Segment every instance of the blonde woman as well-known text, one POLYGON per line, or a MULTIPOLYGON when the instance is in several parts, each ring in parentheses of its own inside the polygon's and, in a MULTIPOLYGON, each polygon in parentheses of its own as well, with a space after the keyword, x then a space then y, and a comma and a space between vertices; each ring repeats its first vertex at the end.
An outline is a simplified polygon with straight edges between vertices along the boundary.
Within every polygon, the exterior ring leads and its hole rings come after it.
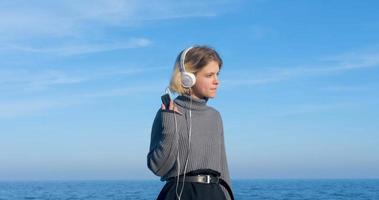
POLYGON ((161 177, 161 181, 167 181, 157 198, 159 200, 171 200, 175 199, 192 200, 215 199, 219 200, 226 199, 233 199, 225 148, 223 126, 221 115, 217 110, 207 105, 208 99, 217 97, 216 96, 220 81, 218 77, 222 64, 222 60, 217 52, 213 49, 207 46, 193 46, 182 51, 178 56, 176 60, 170 84, 170 89, 179 95, 167 105, 162 104, 156 115, 152 126, 150 148, 147 158, 147 164, 149 169, 156 175, 161 177))

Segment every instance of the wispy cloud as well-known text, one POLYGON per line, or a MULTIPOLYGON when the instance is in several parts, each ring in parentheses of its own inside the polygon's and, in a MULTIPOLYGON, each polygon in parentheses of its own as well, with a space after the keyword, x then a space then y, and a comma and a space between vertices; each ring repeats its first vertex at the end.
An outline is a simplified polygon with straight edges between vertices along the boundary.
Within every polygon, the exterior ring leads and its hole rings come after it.
POLYGON ((19 87, 27 89, 45 88, 53 85, 68 84, 72 84, 79 83, 87 79, 84 77, 76 77, 68 75, 66 72, 55 70, 37 70, 33 71, 24 69, 18 69, 16 70, 0 70, 0 82, 1 88, 12 88, 19 87))
POLYGON ((67 55, 74 55, 81 54, 94 53, 115 50, 129 49, 136 48, 145 47, 152 43, 151 41, 145 38, 133 38, 125 42, 119 41, 110 43, 90 44, 81 44, 69 45, 55 46, 50 48, 48 47, 37 47, 22 45, 10 45, 6 50, 14 50, 32 53, 44 53, 48 54, 67 55))
POLYGON ((150 93, 152 93, 156 91, 162 90, 162 89, 164 85, 162 84, 157 84, 153 85, 141 85, 132 87, 122 88, 114 88, 110 90, 91 92, 80 95, 81 98, 91 99, 94 98, 105 98, 110 97, 127 96, 135 94, 150 93))
POLYGON ((91 81, 102 79, 109 79, 122 76, 132 76, 137 75, 143 73, 153 73, 160 70, 167 70, 167 67, 146 67, 120 68, 116 68, 108 67, 104 69, 76 70, 67 71, 59 70, 53 70, 49 69, 45 70, 42 69, 38 70, 16 69, 6 70, 0 70, 0 89, 7 90, 18 88, 22 88, 22 90, 27 91, 44 90, 57 85, 63 85, 78 84, 91 81))
POLYGON ((6 101, 0 102, 0 118, 13 118, 34 115, 44 115, 46 111, 57 109, 67 108, 75 106, 79 106, 83 104, 95 101, 102 98, 119 97, 126 96, 130 96, 138 94, 145 94, 152 93, 159 90, 164 87, 163 85, 158 84, 154 85, 150 85, 130 86, 122 88, 114 88, 105 90, 71 94, 70 96, 53 97, 35 98, 31 98, 24 100, 18 100, 6 101))
POLYGON ((12 118, 21 116, 25 116, 47 110, 52 108, 69 106, 70 105, 74 104, 76 102, 64 101, 60 100, 56 99, 57 100, 51 100, 41 99, 37 100, 33 99, 33 100, 16 101, 6 102, 0 102, 0 118, 12 118))
POLYGON ((249 34, 252 39, 259 40, 263 39, 268 36, 274 33, 275 32, 272 28, 260 25, 253 25, 246 30, 250 32, 250 34, 249 34))
POLYGON ((321 88, 319 89, 323 91, 336 92, 355 92, 368 91, 372 91, 374 88, 369 87, 365 86, 358 86, 344 85, 342 86, 330 86, 321 88))
POLYGON ((235 4, 231 1, 226 1, 210 2, 197 0, 189 2, 181 2, 170 0, 166 0, 157 2, 144 0, 139 1, 131 0, 87 0, 79 1, 65 0, 51 1, 37 0, 28 4, 21 0, 16 0, 12 1, 4 1, 0 2, 0 34, 5 35, 9 38, 16 36, 22 37, 39 35, 52 36, 68 36, 90 32, 89 27, 99 29, 111 26, 132 26, 147 20, 162 20, 179 18, 216 16, 218 14, 224 12, 235 4))
POLYGON ((115 41, 102 41, 109 36, 110 30, 123 30, 130 27, 143 26, 144 24, 158 21, 182 18, 205 17, 213 17, 232 9, 233 5, 237 5, 235 1, 226 0, 214 2, 203 1, 197 0, 189 2, 181 2, 170 0, 156 1, 151 1, 143 0, 139 1, 133 0, 85 0, 81 1, 65 0, 50 1, 42 0, 37 0, 32 3, 28 3, 22 0, 15 0, 13 1, 0 1, 0 42, 3 44, 0 48, 0 55, 12 53, 25 52, 39 54, 66 55, 66 56, 92 53, 115 50, 146 47, 152 43, 150 39, 138 36, 124 35, 119 39, 120 36, 111 36, 115 41), (126 41, 125 38, 131 38, 126 41))
POLYGON ((330 68, 333 70, 346 70, 359 68, 378 67, 379 65, 379 52, 370 52, 366 53, 350 52, 352 53, 348 53, 334 56, 330 56, 322 58, 323 61, 328 61, 333 62, 338 64, 339 65, 334 68, 330 68))
POLYGON ((342 109, 346 110, 346 109, 360 106, 357 104, 350 103, 346 103, 340 102, 342 103, 319 104, 304 104, 293 106, 291 106, 285 110, 276 110, 272 113, 269 115, 276 117, 286 117, 290 116, 308 114, 313 113, 334 112, 335 112, 342 109))
MULTIPOLYGON (((358 53, 346 54, 335 56, 331 56, 322 58, 322 63, 317 65, 309 65, 297 67, 277 68, 279 67, 269 68, 262 72, 254 72, 248 73, 254 75, 251 77, 238 77, 235 79, 226 79, 222 81, 226 86, 255 85, 262 85, 274 83, 301 77, 318 76, 327 75, 342 72, 367 68, 379 67, 379 52, 374 52, 372 53, 358 53), (255 76, 254 74, 260 74, 255 76)), ((241 73, 246 76, 247 72, 246 72, 241 73)))

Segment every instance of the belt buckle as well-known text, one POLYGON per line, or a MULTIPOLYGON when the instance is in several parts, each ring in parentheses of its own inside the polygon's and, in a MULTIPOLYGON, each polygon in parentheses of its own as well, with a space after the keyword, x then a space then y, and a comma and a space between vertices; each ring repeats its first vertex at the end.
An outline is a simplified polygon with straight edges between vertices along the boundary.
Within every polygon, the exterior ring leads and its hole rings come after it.
POLYGON ((206 175, 206 182, 208 185, 209 183, 210 185, 211 179, 210 175, 206 175))

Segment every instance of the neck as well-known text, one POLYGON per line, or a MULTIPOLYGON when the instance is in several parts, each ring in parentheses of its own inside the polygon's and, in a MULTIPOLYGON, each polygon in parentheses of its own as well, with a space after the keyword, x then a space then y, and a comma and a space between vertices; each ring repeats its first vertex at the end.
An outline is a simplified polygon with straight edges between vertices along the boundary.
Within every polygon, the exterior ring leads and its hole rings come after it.
POLYGON ((193 110, 203 110, 207 109, 207 105, 206 104, 208 99, 200 99, 197 97, 189 96, 191 95, 181 94, 183 95, 179 95, 175 100, 175 104, 176 103, 183 107, 193 110))
POLYGON ((191 88, 190 94, 192 95, 190 95, 193 99, 198 100, 207 100, 210 98, 202 96, 201 96, 194 93, 192 89, 191 88))
POLYGON ((192 99, 197 100, 203 100, 208 101, 209 98, 207 97, 199 97, 193 94, 191 95, 192 99))
POLYGON ((192 98, 198 100, 203 99, 205 98, 200 98, 197 96, 193 94, 191 96, 192 98))

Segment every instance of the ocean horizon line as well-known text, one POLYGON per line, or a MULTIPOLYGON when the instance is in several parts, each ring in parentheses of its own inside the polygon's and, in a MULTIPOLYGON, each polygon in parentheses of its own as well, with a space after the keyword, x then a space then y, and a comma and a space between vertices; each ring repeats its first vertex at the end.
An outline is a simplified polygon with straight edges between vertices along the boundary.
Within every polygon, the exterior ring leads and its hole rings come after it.
MULTIPOLYGON (((0 180, 0 184, 2 182, 124 182, 122 181, 131 182, 136 182, 153 181, 157 181, 162 182, 158 179, 160 178, 154 179, 149 178, 151 179, 13 179, 15 180, 8 179, 0 180)), ((232 182, 237 181, 292 181, 290 180, 297 181, 302 181, 302 180, 306 181, 310 181, 315 180, 313 181, 322 180, 379 180, 379 177, 369 178, 364 177, 356 178, 357 177, 351 178, 339 178, 325 177, 323 178, 236 178, 232 179, 232 182)))

